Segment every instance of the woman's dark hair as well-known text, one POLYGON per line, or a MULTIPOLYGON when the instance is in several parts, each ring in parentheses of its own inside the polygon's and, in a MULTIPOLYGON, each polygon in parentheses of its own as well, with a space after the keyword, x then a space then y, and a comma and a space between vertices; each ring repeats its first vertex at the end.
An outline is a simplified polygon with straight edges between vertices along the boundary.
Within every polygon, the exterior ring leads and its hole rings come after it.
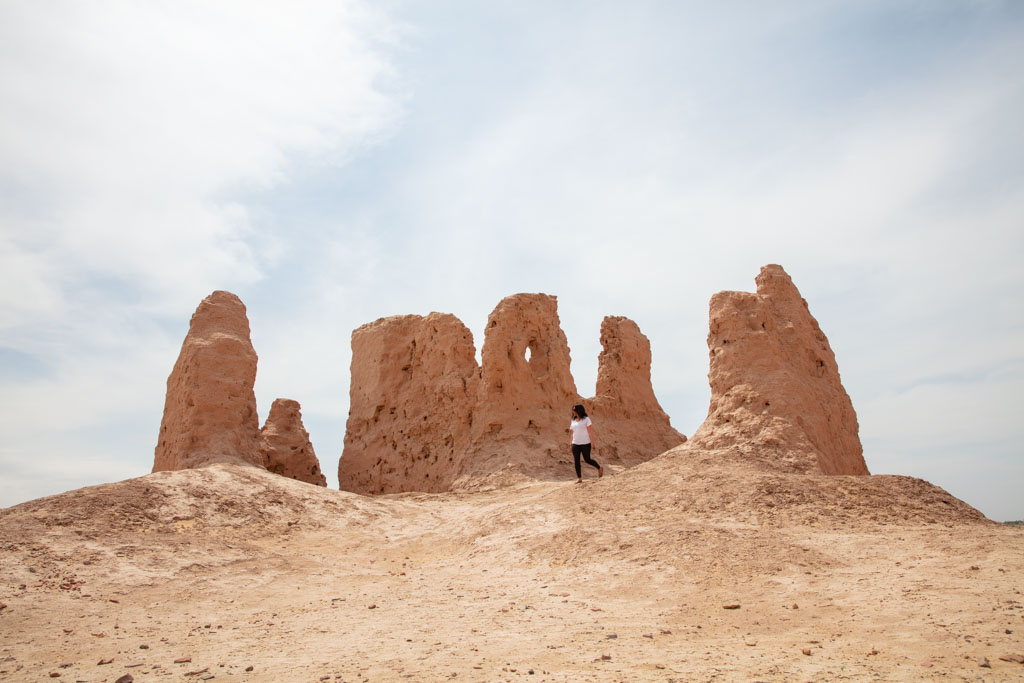
POLYGON ((582 404, 577 404, 573 407, 573 411, 578 415, 580 420, 587 417, 586 410, 582 404))

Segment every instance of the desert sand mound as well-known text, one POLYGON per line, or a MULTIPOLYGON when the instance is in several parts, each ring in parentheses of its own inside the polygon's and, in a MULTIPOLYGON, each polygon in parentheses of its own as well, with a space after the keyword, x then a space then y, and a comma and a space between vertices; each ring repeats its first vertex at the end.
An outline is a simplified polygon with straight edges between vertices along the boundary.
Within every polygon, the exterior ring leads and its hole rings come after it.
POLYGON ((703 464, 679 448, 631 470, 612 469, 601 480, 527 483, 474 493, 402 494, 371 498, 297 482, 248 465, 223 465, 169 472, 44 498, 0 511, 0 678, 37 681, 59 672, 62 680, 193 680, 212 675, 250 680, 584 680, 724 680, 921 679, 959 677, 1011 680, 1024 673, 1023 665, 999 659, 1024 651, 1019 635, 1024 629, 1020 577, 1024 575, 1024 531, 995 524, 934 486, 906 477, 845 477, 765 473, 720 459, 703 464))

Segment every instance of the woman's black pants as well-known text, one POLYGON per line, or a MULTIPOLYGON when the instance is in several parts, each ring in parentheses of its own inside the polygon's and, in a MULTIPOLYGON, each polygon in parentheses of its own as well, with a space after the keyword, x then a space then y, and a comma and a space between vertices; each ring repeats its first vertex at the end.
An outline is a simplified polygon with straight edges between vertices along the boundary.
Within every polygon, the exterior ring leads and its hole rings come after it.
POLYGON ((577 479, 581 478, 581 467, 580 458, 581 454, 585 461, 596 469, 600 469, 600 465, 590 457, 592 444, 589 443, 585 444, 572 444, 572 451, 574 459, 574 463, 577 479))

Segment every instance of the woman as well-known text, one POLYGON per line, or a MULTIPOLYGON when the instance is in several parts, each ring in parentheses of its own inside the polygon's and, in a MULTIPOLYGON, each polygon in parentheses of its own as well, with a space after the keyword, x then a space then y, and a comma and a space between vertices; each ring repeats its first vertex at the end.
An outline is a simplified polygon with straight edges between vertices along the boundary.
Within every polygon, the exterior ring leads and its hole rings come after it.
POLYGON ((592 421, 587 415, 583 405, 578 404, 573 407, 570 428, 572 435, 571 446, 577 478, 577 483, 582 483, 580 458, 581 454, 586 462, 597 469, 599 478, 603 476, 603 468, 590 457, 593 444, 593 436, 592 421))

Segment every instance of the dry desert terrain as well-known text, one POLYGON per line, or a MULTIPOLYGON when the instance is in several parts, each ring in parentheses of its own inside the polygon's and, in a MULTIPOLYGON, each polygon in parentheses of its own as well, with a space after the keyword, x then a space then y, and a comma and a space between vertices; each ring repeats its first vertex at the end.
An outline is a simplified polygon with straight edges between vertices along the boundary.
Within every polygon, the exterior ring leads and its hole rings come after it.
POLYGON ((298 482, 255 467, 231 464, 154 474, 41 499, 0 511, 0 680, 139 681, 237 680, 242 681, 661 681, 1022 680, 1024 646, 1024 529, 992 523, 972 508, 924 481, 903 477, 769 473, 693 452, 682 446, 630 470, 609 468, 604 477, 576 484, 568 463, 564 480, 528 480, 509 471, 473 492, 368 497, 298 482))

